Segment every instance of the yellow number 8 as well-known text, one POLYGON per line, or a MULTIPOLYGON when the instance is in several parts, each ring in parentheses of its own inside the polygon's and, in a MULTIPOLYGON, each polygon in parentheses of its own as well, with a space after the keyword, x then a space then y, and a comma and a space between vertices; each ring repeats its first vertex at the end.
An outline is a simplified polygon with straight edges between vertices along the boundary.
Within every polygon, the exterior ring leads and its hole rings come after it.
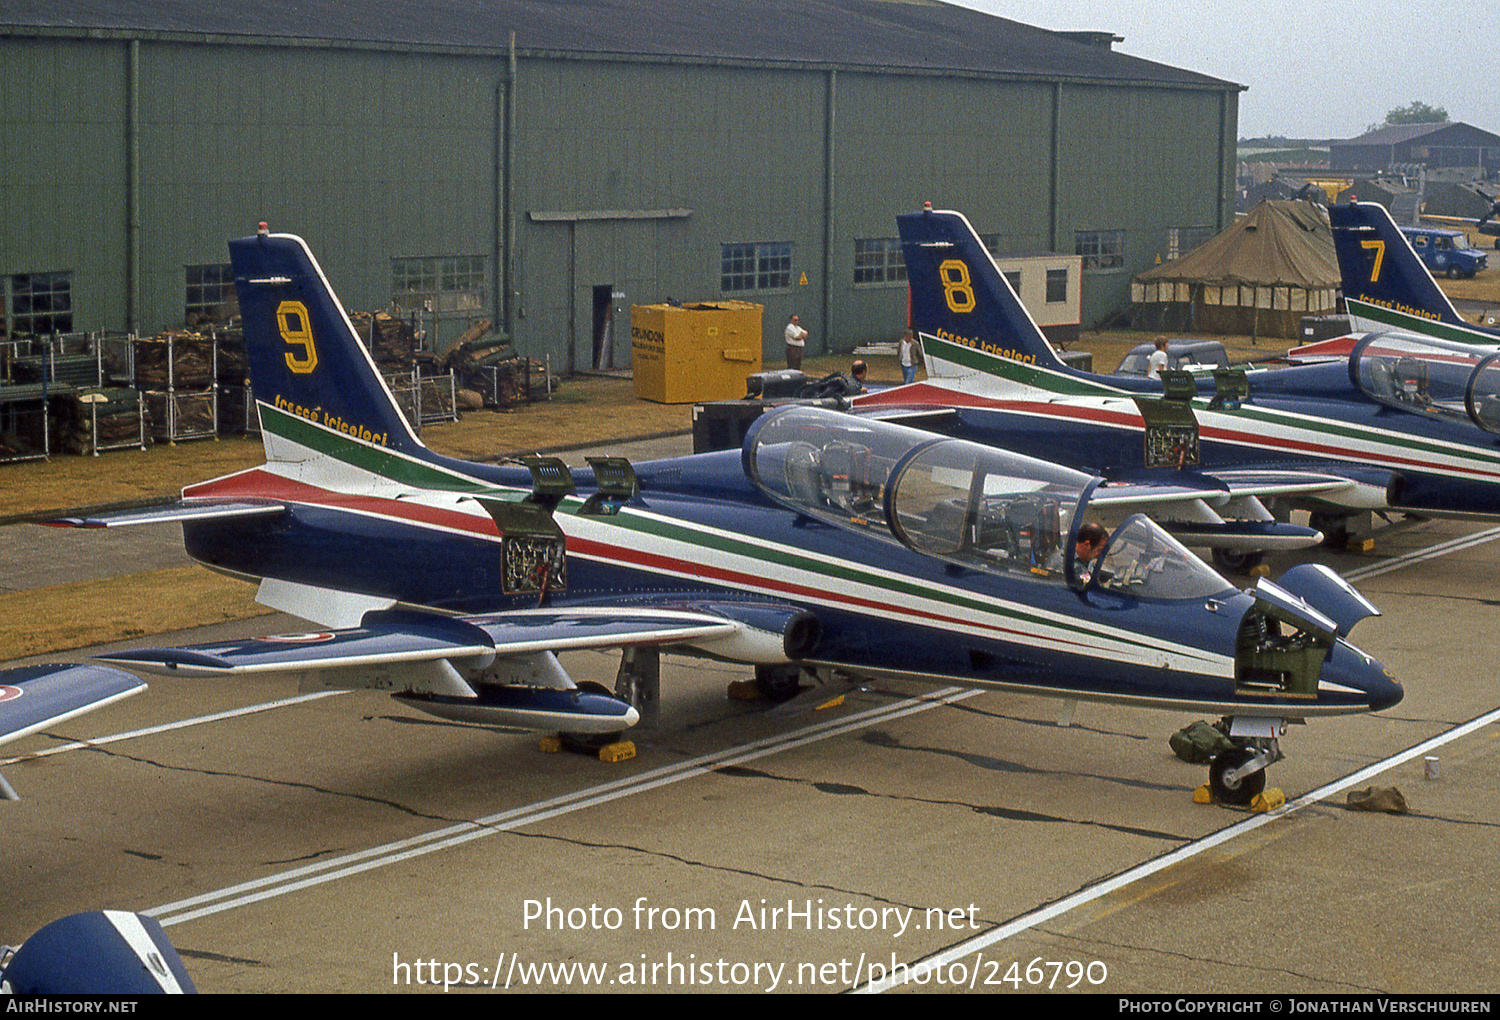
POLYGON ((290 351, 285 353, 285 361, 291 371, 298 374, 308 374, 314 371, 318 360, 306 307, 299 301, 284 301, 279 305, 276 313, 279 330, 283 339, 288 345, 301 348, 304 353, 299 357, 290 351))
POLYGON ((947 305, 951 311, 959 314, 971 312, 975 308, 976 302, 967 265, 960 260, 946 260, 939 265, 939 272, 947 305))

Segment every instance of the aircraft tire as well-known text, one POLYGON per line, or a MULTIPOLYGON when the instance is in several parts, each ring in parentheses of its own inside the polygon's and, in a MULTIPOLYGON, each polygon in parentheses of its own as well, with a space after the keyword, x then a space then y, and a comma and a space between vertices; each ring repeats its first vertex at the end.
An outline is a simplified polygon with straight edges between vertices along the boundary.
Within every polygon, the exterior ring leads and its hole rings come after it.
POLYGON ((765 700, 777 703, 788 701, 800 691, 800 668, 783 666, 756 666, 755 679, 758 692, 765 700))
POLYGON ((1323 533, 1324 537, 1322 547, 1341 549, 1347 545, 1349 537, 1347 518, 1342 514, 1326 512, 1315 512, 1310 515, 1309 526, 1323 533))
POLYGON ((1248 805, 1264 790, 1266 779, 1266 770, 1262 769, 1245 777, 1234 787, 1227 785, 1224 779, 1225 773, 1242 765, 1254 757, 1254 752, 1246 748, 1235 748, 1218 754, 1210 765, 1209 782, 1211 792, 1215 800, 1221 803, 1243 806, 1248 805))
POLYGON ((1257 566, 1264 560, 1264 551, 1254 551, 1240 552, 1217 548, 1212 551, 1214 563, 1222 569, 1236 572, 1245 573, 1257 566))

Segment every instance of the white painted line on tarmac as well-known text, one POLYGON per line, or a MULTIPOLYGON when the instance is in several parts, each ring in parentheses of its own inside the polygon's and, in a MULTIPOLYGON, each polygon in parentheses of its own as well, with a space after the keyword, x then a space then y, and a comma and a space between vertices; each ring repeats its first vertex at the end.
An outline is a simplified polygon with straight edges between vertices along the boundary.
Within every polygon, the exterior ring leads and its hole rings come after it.
POLYGON ((904 968, 896 967, 883 979, 851 990, 863 993, 880 993, 907 983, 920 973, 928 975, 1020 933, 1047 922, 1132 884, 1316 803, 1500 720, 1500 707, 1315 790, 1273 811, 1246 819, 1020 917, 943 952, 915 961, 904 968), (903 976, 899 981, 894 973, 899 970, 903 976))
POLYGON ((1493 528, 1484 531, 1454 539, 1402 555, 1383 562, 1351 570, 1343 575, 1348 581, 1357 581, 1381 575, 1404 567, 1492 541, 1500 537, 1500 528, 1493 528))
POLYGON ((315 886, 510 830, 705 775, 715 769, 739 764, 980 695, 983 690, 951 687, 889 705, 869 709, 849 717, 825 721, 779 737, 769 738, 711 753, 625 779, 600 784, 537 803, 298 868, 142 911, 167 927, 315 886))
POLYGON ((347 693, 342 690, 328 690, 290 697, 243 707, 87 740, 75 741, 34 752, 0 760, 0 767, 75 750, 92 749, 117 742, 268 711, 326 697, 347 693))

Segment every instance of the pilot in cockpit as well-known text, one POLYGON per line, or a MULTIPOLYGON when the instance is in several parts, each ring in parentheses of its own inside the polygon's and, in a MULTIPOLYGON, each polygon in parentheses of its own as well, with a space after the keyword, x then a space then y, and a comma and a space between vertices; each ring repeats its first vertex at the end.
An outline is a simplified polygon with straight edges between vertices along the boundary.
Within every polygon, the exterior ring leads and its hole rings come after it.
POLYGON ((1398 399, 1408 403, 1425 405, 1432 402, 1428 390, 1428 375, 1426 362, 1409 356, 1403 356, 1396 362, 1394 374, 1396 394, 1398 399))
MULTIPOLYGON (((1095 561, 1103 550, 1108 538, 1108 531, 1098 522, 1089 522, 1080 527, 1074 548, 1074 574, 1079 584, 1087 584, 1091 577, 1091 573, 1095 561)), ((1048 562, 1048 569, 1060 573, 1063 569, 1062 549, 1058 548, 1053 553, 1048 562)))

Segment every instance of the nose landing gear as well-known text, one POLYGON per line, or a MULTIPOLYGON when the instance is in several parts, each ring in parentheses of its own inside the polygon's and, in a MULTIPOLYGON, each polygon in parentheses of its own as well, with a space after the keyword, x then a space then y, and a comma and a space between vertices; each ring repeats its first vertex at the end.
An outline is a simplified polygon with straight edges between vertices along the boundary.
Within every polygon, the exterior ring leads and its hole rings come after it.
POLYGON ((1267 767, 1284 757, 1279 747, 1278 734, 1285 728, 1281 720, 1235 718, 1231 720, 1230 735, 1237 738, 1248 737, 1240 745, 1222 752, 1210 763, 1208 787, 1215 802, 1238 806, 1249 806, 1265 789, 1267 767))

